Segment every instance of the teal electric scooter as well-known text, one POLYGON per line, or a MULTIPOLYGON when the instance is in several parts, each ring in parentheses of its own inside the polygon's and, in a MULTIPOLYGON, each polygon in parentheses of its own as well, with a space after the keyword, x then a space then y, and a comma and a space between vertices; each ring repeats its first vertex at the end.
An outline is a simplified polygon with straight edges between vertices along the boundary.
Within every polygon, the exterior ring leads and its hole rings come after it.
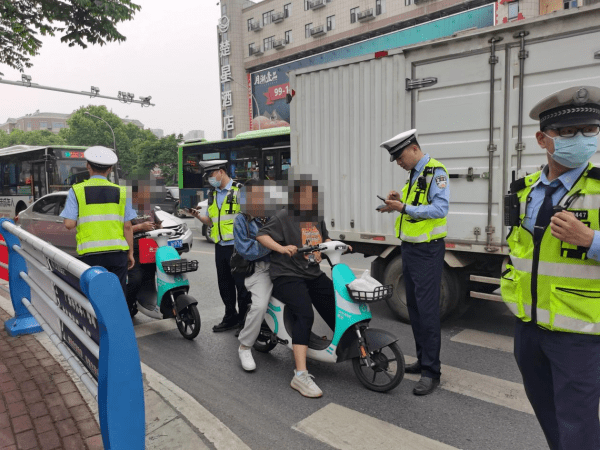
MULTIPOLYGON (((369 389, 380 392, 386 392, 398 386, 404 377, 405 362, 403 354, 397 343, 397 338, 387 331, 369 328, 369 323, 372 317, 368 303, 384 300, 392 296, 392 285, 380 286, 371 291, 358 291, 350 289, 348 285, 357 278, 346 264, 340 263, 341 255, 348 250, 348 246, 341 241, 331 241, 302 248, 297 252, 309 254, 318 252, 326 256, 332 268, 332 277, 334 286, 336 307, 335 330, 330 330, 316 310, 307 353, 307 358, 332 363, 352 360, 354 371, 361 383, 369 389)), ((284 303, 272 297, 265 316, 265 322, 254 346, 257 351, 268 353, 278 344, 283 344, 292 350, 291 323, 291 312, 284 303)), ((309 263, 315 260, 309 255, 309 263)))
POLYGON ((155 283, 144 285, 137 296, 137 310, 145 315, 157 319, 174 318, 181 335, 188 340, 194 339, 200 331, 201 325, 200 315, 197 308, 197 300, 188 294, 189 290, 189 282, 185 274, 198 270, 198 261, 182 259, 176 249, 168 244, 169 236, 174 235, 176 231, 168 229, 159 229, 139 234, 140 238, 152 238, 158 245, 155 256, 156 272, 155 283))

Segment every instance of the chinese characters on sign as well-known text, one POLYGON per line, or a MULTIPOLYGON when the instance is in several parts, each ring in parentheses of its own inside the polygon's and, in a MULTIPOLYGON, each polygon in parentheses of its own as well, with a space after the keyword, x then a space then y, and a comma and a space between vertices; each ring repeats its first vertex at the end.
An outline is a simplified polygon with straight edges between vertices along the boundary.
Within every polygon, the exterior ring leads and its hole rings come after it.
POLYGON ((262 74, 255 77, 254 85, 259 85, 266 84, 272 82, 277 81, 277 74, 274 70, 273 72, 267 72, 267 74, 262 74))
MULTIPOLYGON (((229 18, 226 16, 222 16, 219 21, 218 27, 222 40, 219 46, 219 52, 220 58, 225 58, 231 55, 231 48, 230 41, 226 39, 229 26, 229 18)), ((225 110, 233 105, 232 98, 232 91, 230 90, 225 91, 225 86, 223 86, 221 95, 222 109, 225 110)), ((220 80, 223 85, 228 82, 232 81, 231 66, 228 64, 223 64, 221 68, 220 80)), ((225 112, 223 115, 223 131, 227 132, 231 131, 235 128, 234 121, 234 116, 225 112)))

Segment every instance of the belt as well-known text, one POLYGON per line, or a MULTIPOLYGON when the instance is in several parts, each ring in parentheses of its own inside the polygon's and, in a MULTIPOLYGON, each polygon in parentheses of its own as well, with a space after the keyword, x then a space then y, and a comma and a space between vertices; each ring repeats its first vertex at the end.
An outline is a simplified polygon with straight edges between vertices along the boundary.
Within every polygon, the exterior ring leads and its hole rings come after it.
POLYGON ((402 241, 402 245, 412 245, 410 246, 420 245, 435 244, 441 242, 443 243, 444 242, 444 238, 438 238, 440 239, 435 239, 428 242, 413 243, 411 242, 406 241, 402 241))

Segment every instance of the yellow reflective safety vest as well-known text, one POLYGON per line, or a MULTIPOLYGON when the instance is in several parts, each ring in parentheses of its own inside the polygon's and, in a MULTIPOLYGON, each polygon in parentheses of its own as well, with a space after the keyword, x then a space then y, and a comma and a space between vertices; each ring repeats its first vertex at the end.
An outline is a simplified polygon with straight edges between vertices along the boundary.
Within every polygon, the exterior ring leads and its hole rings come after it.
MULTIPOLYGON (((446 218, 434 219, 421 219, 413 218, 408 214, 402 214, 396 219, 395 226, 396 235, 403 241, 414 243, 423 243, 442 238, 447 235, 447 223, 446 218)), ((434 180, 434 173, 436 168, 442 168, 448 176, 445 166, 437 160, 430 158, 429 162, 424 166, 418 177, 424 177, 424 183, 417 180, 411 184, 410 175, 406 184, 402 190, 402 203, 413 206, 429 205, 429 192, 431 184, 434 180)))
POLYGON ((211 239, 216 243, 222 240, 228 241, 233 239, 234 218, 240 211, 240 204, 239 191, 242 186, 242 183, 233 182, 231 187, 222 204, 220 210, 216 200, 216 190, 212 189, 209 194, 209 200, 208 213, 213 223, 211 231, 211 239))
POLYGON ((126 200, 126 189, 101 178, 92 178, 81 183, 73 185, 73 189, 78 202, 78 212, 76 242, 77 240, 77 254, 82 255, 90 253, 113 251, 127 251, 129 247, 124 236, 124 224, 126 200))
MULTIPOLYGON (((511 311, 524 322, 534 321, 541 327, 549 330, 600 335, 600 263, 587 257, 587 248, 579 247, 563 242, 552 236, 549 225, 545 230, 541 241, 536 244, 531 233, 522 224, 526 211, 529 195, 540 176, 540 171, 511 183, 511 192, 517 194, 520 205, 520 225, 512 227, 507 238, 510 249, 510 261, 501 277, 501 289, 503 299, 511 311)), ((599 216, 600 206, 600 170, 590 163, 568 193, 560 200, 559 205, 570 211, 586 225, 596 231, 600 230, 599 216)))

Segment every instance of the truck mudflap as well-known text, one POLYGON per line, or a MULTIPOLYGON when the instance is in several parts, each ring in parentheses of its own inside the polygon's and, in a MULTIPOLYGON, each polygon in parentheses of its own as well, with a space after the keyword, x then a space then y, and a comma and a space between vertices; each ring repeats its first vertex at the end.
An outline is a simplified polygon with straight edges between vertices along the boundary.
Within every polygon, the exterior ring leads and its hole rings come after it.
MULTIPOLYGON (((337 362, 349 360, 359 356, 358 339, 354 327, 350 327, 344 334, 340 340, 336 350, 337 356, 337 362)), ((398 338, 385 330, 368 328, 362 331, 369 351, 379 350, 399 340, 398 338)))

